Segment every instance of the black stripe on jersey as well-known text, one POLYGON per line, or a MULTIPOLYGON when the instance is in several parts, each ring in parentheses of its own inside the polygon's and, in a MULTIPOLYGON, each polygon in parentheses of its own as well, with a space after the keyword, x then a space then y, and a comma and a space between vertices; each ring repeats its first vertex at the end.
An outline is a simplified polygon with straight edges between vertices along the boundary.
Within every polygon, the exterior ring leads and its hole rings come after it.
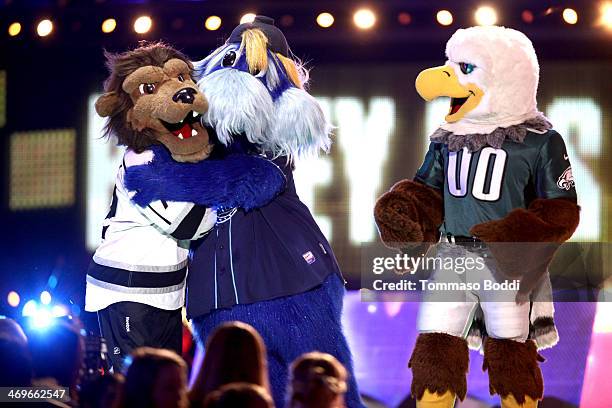
POLYGON ((171 225, 171 222, 169 221, 160 214, 150 205, 148 205, 148 208, 152 210, 155 214, 169 225, 171 225))
POLYGON ((195 234, 204 217, 207 208, 204 206, 194 205, 190 211, 186 215, 171 235, 172 236, 177 239, 191 239, 195 237, 195 234))
POLYGON ((161 200, 161 204, 163 205, 164 209, 167 209, 168 207, 168 205, 166 201, 165 200, 161 200))
POLYGON ((105 282, 127 287, 156 288, 162 288, 177 285, 183 282, 186 276, 187 268, 185 267, 177 271, 169 272, 136 272, 128 271, 123 269, 100 265, 92 261, 89 266, 87 274, 98 280, 105 282))

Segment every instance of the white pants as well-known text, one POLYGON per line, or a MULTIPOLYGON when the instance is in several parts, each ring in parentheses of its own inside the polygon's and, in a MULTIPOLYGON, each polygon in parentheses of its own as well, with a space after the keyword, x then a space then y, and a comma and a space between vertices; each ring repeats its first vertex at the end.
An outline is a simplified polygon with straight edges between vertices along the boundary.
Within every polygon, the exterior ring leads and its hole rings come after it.
POLYGON ((489 251, 485 249, 474 253, 461 246, 442 242, 437 246, 436 256, 443 259, 466 259, 471 258, 473 263, 484 266, 482 268, 466 270, 462 268, 449 269, 444 267, 435 269, 427 281, 432 284, 441 284, 480 283, 480 288, 464 290, 444 291, 426 290, 424 300, 420 308, 418 318, 418 329, 420 333, 438 332, 445 333, 459 337, 466 338, 478 307, 482 309, 484 320, 488 335, 493 338, 513 340, 523 342, 527 339, 529 332, 530 303, 516 304, 515 297, 518 290, 484 290, 484 281, 495 282, 503 282, 489 251), (479 264, 477 258, 482 259, 479 264))

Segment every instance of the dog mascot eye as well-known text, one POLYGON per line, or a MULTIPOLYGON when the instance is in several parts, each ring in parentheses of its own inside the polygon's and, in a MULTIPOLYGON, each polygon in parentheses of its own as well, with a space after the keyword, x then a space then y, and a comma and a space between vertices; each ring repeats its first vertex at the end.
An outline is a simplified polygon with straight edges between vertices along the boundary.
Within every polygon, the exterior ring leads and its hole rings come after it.
POLYGON ((184 82, 185 80, 184 76, 182 75, 184 74, 179 74, 177 77, 177 78, 180 82, 184 82))
POLYGON ((144 84, 140 84, 139 86, 139 90, 141 95, 148 94, 153 94, 155 90, 155 84, 151 83, 148 83, 144 84))
POLYGON ((470 74, 475 69, 475 65, 467 63, 462 63, 459 63, 460 68, 464 75, 465 74, 470 74))
POLYGON ((227 52, 223 59, 222 64, 224 67, 231 66, 233 65, 236 59, 236 54, 234 51, 231 51, 227 52))

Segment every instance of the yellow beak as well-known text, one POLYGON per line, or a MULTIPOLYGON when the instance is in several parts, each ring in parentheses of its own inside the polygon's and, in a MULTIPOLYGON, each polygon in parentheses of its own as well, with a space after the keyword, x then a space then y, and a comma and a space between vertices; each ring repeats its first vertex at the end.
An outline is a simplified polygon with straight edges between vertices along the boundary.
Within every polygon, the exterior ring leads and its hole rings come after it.
POLYGON ((465 86, 460 83, 453 68, 445 65, 424 70, 417 76, 415 84, 417 91, 422 98, 429 101, 441 96, 451 97, 451 107, 448 114, 445 119, 449 122, 455 122, 462 118, 465 114, 475 108, 481 100, 484 93, 479 87, 472 83, 470 83, 465 86))

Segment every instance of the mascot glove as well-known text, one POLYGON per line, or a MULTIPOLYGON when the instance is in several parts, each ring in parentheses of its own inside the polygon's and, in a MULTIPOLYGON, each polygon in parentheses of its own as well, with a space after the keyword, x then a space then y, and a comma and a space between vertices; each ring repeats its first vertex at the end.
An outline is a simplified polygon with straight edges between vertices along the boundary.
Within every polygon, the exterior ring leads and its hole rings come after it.
POLYGON ((475 225, 469 232, 484 241, 490 250, 502 274, 510 278, 521 278, 521 283, 517 301, 525 301, 530 293, 544 275, 560 244, 569 239, 579 224, 579 208, 573 200, 559 199, 535 199, 528 209, 517 209, 512 211, 504 218, 475 225))
POLYGON ((391 190, 380 197, 375 205, 374 214, 382 241, 388 247, 411 251, 415 246, 418 251, 423 251, 423 246, 414 244, 427 243, 435 243, 438 239, 438 227, 442 221, 443 213, 441 196, 437 191, 420 183, 408 180, 403 180, 394 185, 391 190))

